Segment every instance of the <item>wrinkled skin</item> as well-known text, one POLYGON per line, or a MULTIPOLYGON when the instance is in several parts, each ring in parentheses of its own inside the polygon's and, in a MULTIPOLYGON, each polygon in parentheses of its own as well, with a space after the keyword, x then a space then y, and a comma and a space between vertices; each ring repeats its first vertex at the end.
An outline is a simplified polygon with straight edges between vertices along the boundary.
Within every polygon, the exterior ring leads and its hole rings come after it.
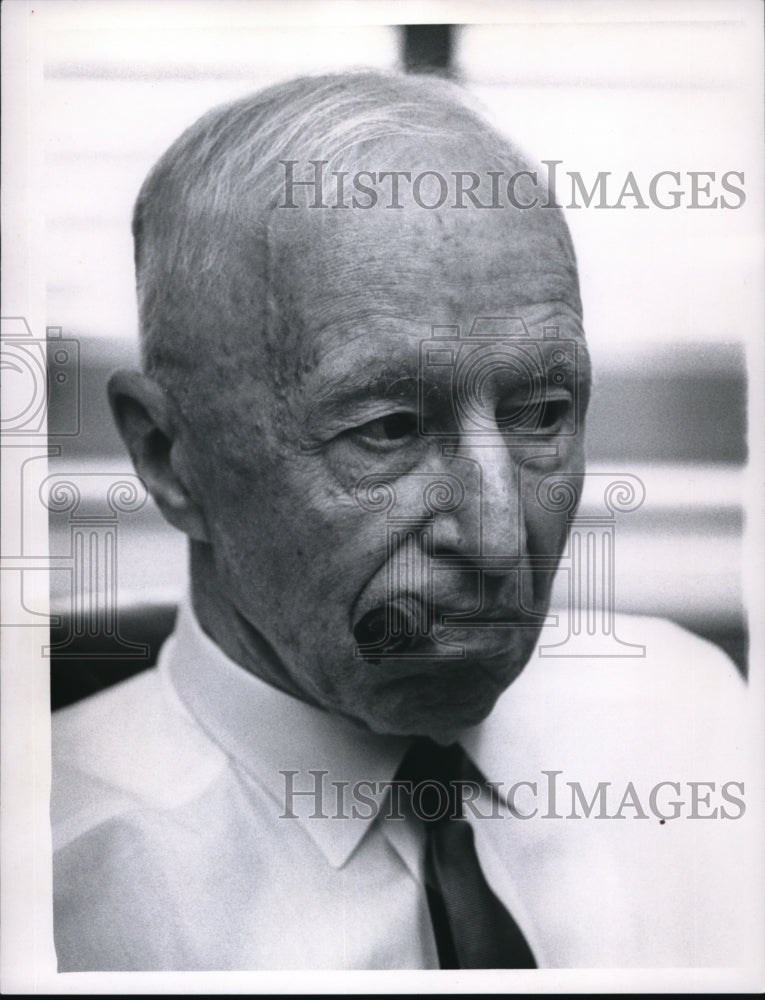
MULTIPOLYGON (((562 386, 547 379, 536 391, 552 400, 538 433, 522 435, 511 423, 527 388, 507 364, 491 368, 481 387, 482 424, 476 431, 455 408, 454 366, 430 366, 419 384, 421 343, 431 337, 431 324, 460 324, 463 339, 477 316, 521 316, 538 343, 544 326, 558 326, 560 338, 584 343, 570 247, 555 212, 402 210, 274 212, 269 240, 272 287, 267 334, 236 338, 211 350, 187 398, 177 442, 202 526, 192 539, 193 602, 202 625, 222 648, 246 668, 285 691, 382 733, 427 734, 444 741, 483 718, 527 662, 538 636, 556 564, 566 540, 566 513, 544 509, 535 495, 540 479, 551 472, 574 473, 583 470, 583 443, 574 412, 581 423, 588 382, 583 352, 562 386), (402 600, 418 616, 432 606, 433 632, 394 657, 358 656, 354 631, 365 614, 402 600), (387 513, 363 508, 355 491, 360 479, 375 474, 386 480, 395 494, 394 516, 409 519, 409 549, 388 545, 387 513), (457 480, 465 496, 454 508, 429 516, 422 490, 444 476, 457 480), (442 621, 445 614, 489 619, 481 628, 442 621), (411 571, 409 580, 390 575, 391 561, 411 571), (420 434, 420 414, 430 433, 420 434), (410 576, 417 561, 423 575, 410 576)), ((542 347, 549 368, 551 345, 542 347)))

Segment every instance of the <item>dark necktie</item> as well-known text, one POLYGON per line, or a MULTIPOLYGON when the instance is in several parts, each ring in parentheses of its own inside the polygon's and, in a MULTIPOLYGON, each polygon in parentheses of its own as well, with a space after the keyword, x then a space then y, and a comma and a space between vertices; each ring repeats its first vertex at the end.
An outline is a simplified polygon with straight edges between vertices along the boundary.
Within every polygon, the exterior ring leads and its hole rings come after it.
POLYGON ((520 929, 487 883, 479 864, 471 825, 461 816, 459 782, 485 781, 458 744, 442 747, 428 739, 419 739, 409 749, 396 775, 398 781, 412 781, 414 811, 426 826, 426 885, 428 902, 441 969, 472 968, 536 968, 534 957, 520 929), (448 809, 444 808, 448 795, 448 809))

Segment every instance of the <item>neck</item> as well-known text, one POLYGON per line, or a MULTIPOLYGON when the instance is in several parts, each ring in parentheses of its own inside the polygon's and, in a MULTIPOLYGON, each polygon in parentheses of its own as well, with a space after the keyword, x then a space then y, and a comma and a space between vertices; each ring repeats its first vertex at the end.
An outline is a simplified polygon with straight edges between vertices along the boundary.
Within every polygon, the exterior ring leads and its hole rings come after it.
POLYGON ((293 681, 286 666, 274 648, 257 629, 236 607, 216 566, 211 546, 193 540, 190 544, 190 568, 192 604, 197 619, 202 629, 229 658, 251 673, 272 686, 303 701, 314 704, 293 681))

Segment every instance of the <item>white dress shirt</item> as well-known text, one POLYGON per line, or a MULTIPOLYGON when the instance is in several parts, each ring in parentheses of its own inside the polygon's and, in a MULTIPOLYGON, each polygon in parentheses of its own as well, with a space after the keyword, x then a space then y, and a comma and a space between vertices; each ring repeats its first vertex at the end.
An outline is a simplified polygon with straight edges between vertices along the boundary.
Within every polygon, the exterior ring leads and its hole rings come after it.
MULTIPOLYGON (((235 664, 204 634, 186 605, 156 667, 55 715, 53 796, 55 939, 60 970, 436 969, 438 965, 423 883, 423 824, 385 817, 388 793, 377 784, 392 780, 409 741, 370 733, 272 688, 235 664), (313 792, 287 799, 287 790, 313 792), (363 785, 366 805, 353 791, 363 785)), ((514 784, 512 809, 482 793, 471 815, 479 857, 489 882, 519 923, 541 967, 728 965, 741 963, 753 946, 736 903, 745 891, 751 832, 740 789, 732 785, 724 799, 722 784, 744 780, 743 685, 727 658, 715 647, 664 621, 619 618, 623 639, 646 645, 646 657, 633 659, 534 656, 485 722, 464 734, 462 745, 505 799, 514 784), (648 806, 653 786, 665 781, 680 783, 680 794, 663 785, 654 805, 662 811, 672 799, 685 801, 680 817, 663 822, 648 806), (607 781, 588 819, 570 787, 578 783, 588 802, 607 781), (694 792, 689 782, 714 782, 694 792)))

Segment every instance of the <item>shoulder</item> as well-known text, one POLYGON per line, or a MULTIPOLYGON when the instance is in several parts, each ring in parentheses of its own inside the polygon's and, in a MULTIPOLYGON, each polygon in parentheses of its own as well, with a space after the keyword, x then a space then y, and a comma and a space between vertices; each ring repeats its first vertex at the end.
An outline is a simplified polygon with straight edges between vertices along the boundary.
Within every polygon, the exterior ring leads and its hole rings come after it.
POLYGON ((493 712, 474 736, 480 755, 501 763, 508 753, 537 767, 557 758, 601 765, 606 758, 629 769, 649 761, 684 764, 710 759, 721 761, 735 741, 731 739, 747 707, 747 688, 734 664, 721 649, 672 622, 650 617, 617 615, 614 622, 614 634, 620 642, 599 639, 577 653, 563 643, 556 647, 545 640, 545 632, 523 672, 501 697, 493 712))
POLYGON ((54 852, 108 821, 138 809, 165 810, 199 794, 222 768, 226 757, 188 715, 161 671, 156 667, 58 712, 52 716, 52 779, 51 812, 54 852))
POLYGON ((745 914, 737 908, 751 877, 754 841, 748 798, 753 790, 746 687, 733 664, 720 649, 672 623, 650 618, 616 616, 616 636, 639 647, 613 655, 576 656, 534 656, 474 737, 473 753, 486 776, 501 783, 503 791, 527 817, 480 826, 480 835, 497 857, 499 886, 505 879, 524 904, 527 925, 544 964, 564 966, 627 965, 645 966, 726 964, 740 961, 750 946, 745 914))
POLYGON ((553 672, 562 670, 565 664, 576 664, 587 672, 612 683, 605 686, 617 690, 631 678, 642 679, 651 676, 655 683, 673 685, 678 678, 737 681, 740 675, 730 658, 716 645, 670 620, 646 616, 621 614, 615 616, 607 634, 596 630, 594 634, 583 635, 577 639, 565 635, 561 642, 556 629, 546 638, 544 628, 530 665, 536 660, 548 664, 553 672))
POLYGON ((683 696, 683 701, 697 704, 715 698, 721 691, 740 692, 746 688, 735 665, 719 647, 669 620, 644 616, 616 615, 610 635, 594 635, 578 646, 573 642, 553 643, 545 641, 544 632, 533 655, 520 679, 530 685, 585 698, 596 694, 600 701, 655 703, 666 697, 683 696))

